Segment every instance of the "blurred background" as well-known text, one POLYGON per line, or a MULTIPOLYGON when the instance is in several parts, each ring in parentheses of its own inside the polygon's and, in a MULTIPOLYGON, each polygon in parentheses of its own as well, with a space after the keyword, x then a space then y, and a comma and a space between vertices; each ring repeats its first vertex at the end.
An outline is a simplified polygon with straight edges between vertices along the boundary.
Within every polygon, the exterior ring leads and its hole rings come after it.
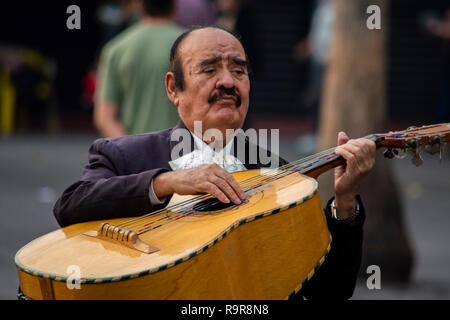
MULTIPOLYGON (((337 132, 343 130, 353 137, 435 123, 450 122, 449 90, 450 8, 447 1, 398 0, 394 1, 324 0, 280 0, 276 1, 236 0, 178 0, 173 19, 181 27, 215 23, 232 29, 241 35, 252 66, 252 87, 250 109, 245 127, 280 129, 280 154, 290 162, 335 145, 337 132), (371 4, 380 7, 380 29, 369 29, 367 20, 374 14, 366 11, 371 4)), ((0 210, 2 218, 0 225, 0 299, 16 299, 18 284, 13 255, 23 246, 35 238, 58 228, 52 212, 53 204, 65 188, 80 177, 91 142, 102 135, 94 120, 94 97, 98 84, 98 67, 104 45, 145 16, 141 0, 91 1, 55 1, 32 2, 3 1, 0 13, 0 210), (81 29, 68 29, 66 23, 71 14, 66 11, 69 5, 78 5, 81 12, 81 29)), ((431 156, 423 153, 425 164, 416 168, 409 159, 387 160, 379 150, 376 168, 362 188, 362 195, 367 207, 363 261, 354 299, 450 299, 450 232, 450 158, 448 154, 431 156), (366 284, 369 275, 366 271, 369 265, 379 265, 381 272, 381 289, 369 290, 366 284)), ((329 174, 319 178, 322 200, 328 199, 332 182, 329 174)))

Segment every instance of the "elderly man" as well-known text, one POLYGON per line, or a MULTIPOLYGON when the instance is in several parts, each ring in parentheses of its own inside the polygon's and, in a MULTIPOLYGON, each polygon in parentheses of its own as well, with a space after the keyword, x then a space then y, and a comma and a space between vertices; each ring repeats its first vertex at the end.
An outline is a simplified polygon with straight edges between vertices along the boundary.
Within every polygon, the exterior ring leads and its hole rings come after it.
MULTIPOLYGON (((84 221, 139 215, 164 207, 174 193, 182 195, 208 193, 225 203, 232 202, 239 205, 246 195, 223 164, 197 162, 198 158, 182 163, 183 156, 173 160, 173 150, 177 143, 171 136, 178 129, 189 129, 193 149, 203 149, 206 143, 212 143, 203 134, 212 128, 221 133, 222 141, 213 140, 223 146, 222 153, 231 154, 237 144, 235 135, 230 135, 230 129, 236 130, 242 127, 249 105, 250 84, 248 74, 248 63, 243 47, 238 39, 227 31, 211 26, 187 31, 176 40, 171 51, 171 70, 165 77, 167 95, 177 108, 182 121, 174 128, 158 132, 110 139, 99 139, 94 142, 89 151, 89 161, 80 180, 67 188, 55 205, 54 212, 59 224, 63 226, 84 221), (201 121, 202 126, 200 134, 195 127, 196 121, 201 121)), ((336 153, 346 159, 346 165, 335 170, 335 203, 337 214, 332 216, 326 207, 328 225, 334 239, 332 248, 328 258, 317 274, 297 296, 316 297, 348 298, 352 295, 361 258, 362 226, 364 219, 364 209, 357 194, 360 181, 374 165, 375 143, 365 139, 351 140, 343 133, 339 133, 336 153)), ((246 169, 260 168, 264 166, 259 159, 253 164, 246 155, 238 161, 246 169)), ((281 165, 286 162, 280 158, 281 165)))

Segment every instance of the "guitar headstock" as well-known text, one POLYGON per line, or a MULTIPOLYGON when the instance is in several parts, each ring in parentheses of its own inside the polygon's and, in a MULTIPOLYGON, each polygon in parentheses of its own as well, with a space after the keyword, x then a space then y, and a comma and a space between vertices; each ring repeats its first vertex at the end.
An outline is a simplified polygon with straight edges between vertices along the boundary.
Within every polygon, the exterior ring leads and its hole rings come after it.
POLYGON ((423 147, 427 153, 434 154, 439 153, 441 158, 446 151, 447 145, 450 140, 450 123, 444 123, 442 124, 430 125, 419 127, 410 127, 406 130, 374 135, 377 147, 386 147, 387 149, 384 154, 387 158, 391 158, 395 157, 400 158, 404 158, 409 153, 413 157, 412 161, 416 166, 421 165, 423 161, 420 155, 420 151, 423 147))

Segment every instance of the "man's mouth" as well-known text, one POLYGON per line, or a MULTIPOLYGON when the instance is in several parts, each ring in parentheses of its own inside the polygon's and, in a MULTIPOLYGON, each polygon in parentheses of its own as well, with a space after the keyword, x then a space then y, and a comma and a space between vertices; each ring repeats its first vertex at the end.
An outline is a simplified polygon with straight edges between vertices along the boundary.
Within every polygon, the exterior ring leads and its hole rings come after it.
POLYGON ((235 101, 235 102, 237 101, 236 97, 232 96, 222 96, 220 97, 219 97, 215 100, 218 101, 235 101))
POLYGON ((230 102, 234 102, 237 108, 238 107, 240 106, 242 101, 241 100, 240 96, 233 89, 229 90, 224 89, 226 90, 220 90, 219 92, 215 93, 208 99, 208 103, 212 104, 213 103, 217 101, 230 102))

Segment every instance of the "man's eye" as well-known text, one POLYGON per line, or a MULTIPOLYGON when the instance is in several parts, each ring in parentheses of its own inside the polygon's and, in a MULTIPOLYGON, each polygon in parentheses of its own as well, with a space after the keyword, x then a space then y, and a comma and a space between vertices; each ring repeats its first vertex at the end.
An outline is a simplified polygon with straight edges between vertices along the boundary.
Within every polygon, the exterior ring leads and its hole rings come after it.
POLYGON ((234 69, 236 70, 232 71, 238 75, 241 75, 245 73, 244 70, 240 69, 234 69))
POLYGON ((208 74, 211 74, 215 72, 215 69, 205 69, 204 72, 208 74))

